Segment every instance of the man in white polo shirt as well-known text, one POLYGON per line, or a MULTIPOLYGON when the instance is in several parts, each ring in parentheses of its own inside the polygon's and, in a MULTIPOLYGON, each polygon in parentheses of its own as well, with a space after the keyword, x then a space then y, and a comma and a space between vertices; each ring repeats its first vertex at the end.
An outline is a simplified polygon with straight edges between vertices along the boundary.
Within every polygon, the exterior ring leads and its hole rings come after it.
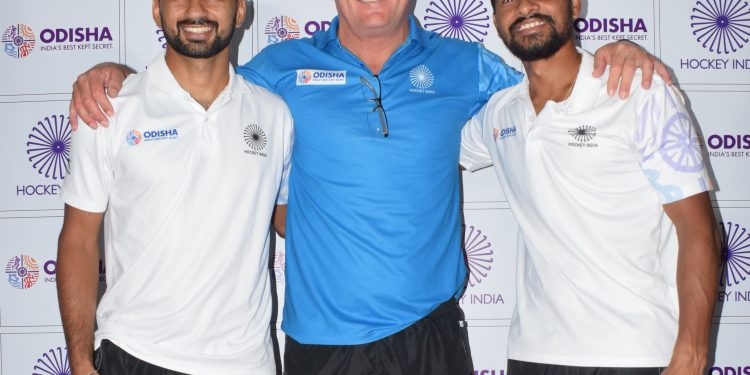
POLYGON ((71 157, 71 172, 64 181, 65 216, 58 256, 58 289, 64 329, 73 374, 194 374, 276 374, 270 335, 271 300, 268 271, 269 231, 271 217, 283 180, 288 172, 292 135, 291 116, 281 98, 243 80, 229 65, 228 45, 235 27, 245 16, 245 0, 196 1, 153 1, 154 20, 164 29, 168 47, 144 72, 128 79, 113 105, 118 109, 109 128, 96 131, 84 126, 74 133, 71 157), (102 219, 104 224, 107 289, 97 308, 98 236, 102 219), (100 347, 96 362, 92 355, 94 347, 100 347), (95 314, 98 327, 94 336, 95 314))
POLYGON ((657 78, 649 91, 634 86, 627 101, 607 96, 606 78, 592 78, 593 58, 573 45, 572 25, 580 10, 580 0, 496 0, 495 19, 500 36, 512 52, 523 61, 527 77, 521 84, 497 93, 463 131, 461 165, 470 171, 493 165, 520 228, 517 270, 517 304, 510 328, 508 351, 510 375, 633 375, 660 374, 681 375, 702 375, 708 350, 708 339, 717 281, 718 249, 713 213, 707 191, 712 187, 701 153, 700 143, 679 93, 657 78))

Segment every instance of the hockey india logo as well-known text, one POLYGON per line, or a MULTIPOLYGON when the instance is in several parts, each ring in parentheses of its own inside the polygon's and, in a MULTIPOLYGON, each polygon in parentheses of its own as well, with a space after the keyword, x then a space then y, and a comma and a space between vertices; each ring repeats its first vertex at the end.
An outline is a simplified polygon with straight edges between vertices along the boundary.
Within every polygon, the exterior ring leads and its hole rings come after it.
POLYGON ((69 365, 67 348, 57 347, 58 348, 51 349, 45 353, 36 361, 36 365, 34 366, 32 375, 73 375, 69 365))
POLYGON ((720 275, 720 286, 735 286, 742 282, 746 281, 750 273, 750 234, 747 229, 736 223, 729 222, 723 223, 719 224, 722 230, 722 259, 720 275))
POLYGON ((425 12, 424 21, 424 27, 429 30, 436 32, 442 36, 472 42, 483 42, 488 33, 490 26, 490 12, 482 0, 435 0, 430 2, 425 12))
POLYGON ((475 226, 465 226, 464 231, 464 247, 469 270, 469 285, 472 287, 480 283, 488 276, 489 272, 492 268, 492 264, 494 260, 493 255, 492 244, 479 228, 475 226))
POLYGON ((417 88, 422 90, 429 89, 434 83, 435 79, 433 74, 427 66, 423 65, 419 65, 410 71, 410 81, 413 86, 417 88))
POLYGON ((251 150, 257 151, 261 151, 266 147, 267 143, 267 137, 265 133, 262 128, 255 124, 251 124, 246 126, 244 130, 244 139, 246 143, 251 150))
POLYGON ((691 21, 690 25, 693 30, 693 34, 702 47, 719 55, 733 53, 743 48, 750 39, 750 6, 746 0, 697 0, 692 10, 691 21))
POLYGON ((572 137, 577 141, 582 143, 589 142, 595 138, 597 134, 597 130, 595 127, 588 125, 583 125, 576 128, 570 129, 568 130, 568 134, 572 137))
POLYGON ((26 144, 28 159, 32 164, 33 168, 41 175, 55 180, 64 178, 69 169, 69 159, 71 140, 71 129, 69 119, 63 115, 51 115, 38 122, 36 126, 33 127, 26 144))

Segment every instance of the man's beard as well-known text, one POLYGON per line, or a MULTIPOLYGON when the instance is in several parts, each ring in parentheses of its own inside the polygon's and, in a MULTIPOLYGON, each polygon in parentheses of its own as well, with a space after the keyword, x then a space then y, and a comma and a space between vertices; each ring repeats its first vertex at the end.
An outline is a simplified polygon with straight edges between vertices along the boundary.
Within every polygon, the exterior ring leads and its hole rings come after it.
MULTIPOLYGON (((564 26, 562 33, 558 31, 555 23, 551 16, 535 14, 525 18, 516 20, 509 28, 509 40, 502 38, 505 44, 514 55, 523 61, 534 61, 548 58, 552 56, 573 37, 573 29, 572 14, 568 19, 564 26), (512 30, 520 23, 534 18, 547 23, 551 28, 550 34, 546 40, 541 40, 539 36, 531 36, 535 39, 527 44, 523 44, 515 39, 512 30)), ((572 13, 572 8, 569 12, 572 13)))
MULTIPOLYGON (((218 22, 205 19, 194 19, 192 20, 184 20, 177 22, 177 34, 173 35, 166 27, 163 30, 166 41, 170 48, 179 54, 187 57, 196 58, 210 58, 216 55, 225 49, 230 44, 233 34, 235 26, 234 20, 230 26, 228 35, 223 36, 218 33, 219 27, 218 22), (181 26, 200 25, 212 26, 216 32, 216 36, 212 42, 206 46, 198 43, 193 43, 189 41, 185 42, 180 38, 181 26)), ((162 19, 162 25, 165 25, 163 18, 162 19)))

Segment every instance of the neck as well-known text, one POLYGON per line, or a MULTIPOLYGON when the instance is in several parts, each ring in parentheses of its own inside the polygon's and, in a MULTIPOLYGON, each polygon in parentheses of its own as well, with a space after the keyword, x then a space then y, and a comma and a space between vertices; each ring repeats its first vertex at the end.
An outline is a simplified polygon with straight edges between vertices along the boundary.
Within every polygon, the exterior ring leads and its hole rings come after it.
POLYGON ((568 98, 571 92, 580 68, 581 56, 577 51, 572 40, 567 43, 550 58, 534 61, 523 62, 529 82, 529 93, 537 113, 542 110, 547 101, 561 102, 568 98))
POLYGON ((229 81, 229 58, 228 47, 213 57, 203 59, 187 57, 179 54, 170 48, 168 48, 166 54, 166 63, 170 70, 181 87, 189 93, 191 97, 204 107, 204 109, 208 109, 218 95, 227 85, 229 81))
POLYGON ((407 15, 397 28, 393 29, 361 33, 355 32, 355 28, 350 27, 345 21, 340 21, 338 31, 338 37, 341 44, 344 47, 365 63, 373 74, 378 75, 388 59, 404 42, 407 38, 409 34, 409 20, 407 15))

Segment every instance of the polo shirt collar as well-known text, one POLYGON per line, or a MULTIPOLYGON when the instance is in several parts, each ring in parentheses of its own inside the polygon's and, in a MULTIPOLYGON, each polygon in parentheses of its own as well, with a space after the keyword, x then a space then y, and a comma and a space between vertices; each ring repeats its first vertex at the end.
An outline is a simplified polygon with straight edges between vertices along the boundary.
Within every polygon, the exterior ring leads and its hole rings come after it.
MULTIPOLYGON (((339 17, 335 16, 331 22, 329 27, 326 31, 314 33, 313 42, 318 49, 325 49, 330 43, 335 42, 341 45, 338 37, 339 17)), ((431 33, 421 28, 414 17, 415 16, 409 16, 409 34, 406 40, 402 46, 410 44, 412 42, 416 42, 422 45, 426 45, 431 33)))
MULTIPOLYGON (((169 94, 190 95, 187 91, 182 88, 167 65, 165 58, 166 52, 161 52, 148 66, 147 70, 148 74, 148 81, 150 88, 169 94)), ((228 64, 229 76, 228 84, 222 92, 220 96, 227 91, 230 93, 242 86, 238 84, 236 75, 230 63, 228 64)))

